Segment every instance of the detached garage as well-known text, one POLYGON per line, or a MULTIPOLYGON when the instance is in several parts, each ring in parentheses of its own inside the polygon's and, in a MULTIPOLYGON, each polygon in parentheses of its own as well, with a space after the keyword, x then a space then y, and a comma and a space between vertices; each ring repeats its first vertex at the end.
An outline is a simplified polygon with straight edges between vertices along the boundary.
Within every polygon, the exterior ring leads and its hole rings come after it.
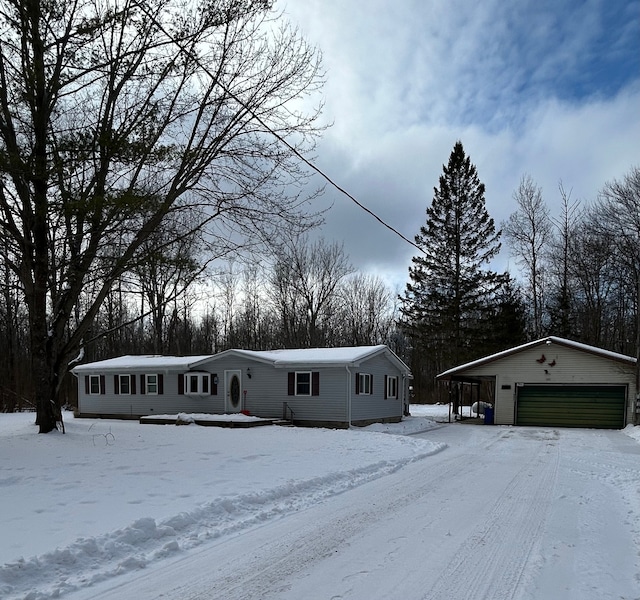
POLYGON ((627 424, 636 422, 635 358, 557 337, 550 336, 456 367, 438 375, 437 379, 446 382, 451 388, 488 381, 494 407, 494 423, 508 425, 574 427, 621 429, 627 424))

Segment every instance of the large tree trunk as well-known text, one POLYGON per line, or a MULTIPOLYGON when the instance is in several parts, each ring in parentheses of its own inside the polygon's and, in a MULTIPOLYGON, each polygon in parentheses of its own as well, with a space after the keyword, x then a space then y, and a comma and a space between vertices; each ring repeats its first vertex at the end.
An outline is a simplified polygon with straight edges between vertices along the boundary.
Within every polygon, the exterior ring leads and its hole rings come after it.
POLYGON ((36 399, 36 408, 37 412, 36 423, 39 427, 39 433, 47 433, 57 428, 62 419, 56 391, 56 378, 51 367, 49 358, 46 351, 43 352, 44 344, 34 344, 32 347, 32 367, 34 379, 34 388, 36 399))
MULTIPOLYGON (((28 300, 31 337, 31 369, 33 380, 37 414, 36 423, 39 427, 39 433, 47 433, 57 428, 57 423, 61 421, 61 413, 57 398, 57 379, 54 361, 55 351, 54 346, 54 336, 48 323, 46 300, 46 263, 34 269, 35 279, 33 292, 28 300)), ((34 263, 45 262, 37 257, 34 263)))

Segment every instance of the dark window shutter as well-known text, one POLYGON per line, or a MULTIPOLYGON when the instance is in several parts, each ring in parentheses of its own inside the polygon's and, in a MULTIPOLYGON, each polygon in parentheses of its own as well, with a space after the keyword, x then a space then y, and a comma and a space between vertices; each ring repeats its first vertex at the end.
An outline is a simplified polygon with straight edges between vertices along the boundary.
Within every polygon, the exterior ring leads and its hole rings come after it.
POLYGON ((388 377, 386 374, 384 377, 384 399, 387 399, 388 397, 388 377))
POLYGON ((104 375, 100 375, 100 393, 104 395, 105 393, 106 395, 106 382, 105 377, 104 375))
POLYGON ((157 384, 158 394, 162 394, 164 393, 163 386, 163 374, 158 374, 157 377, 157 384))
POLYGON ((136 393, 136 380, 135 375, 130 375, 130 388, 131 386, 130 393, 133 395, 137 394, 136 393))
POLYGON ((146 395, 146 375, 141 373, 140 378, 140 394, 144 395, 145 393, 146 395))
POLYGON ((373 375, 370 375, 369 379, 370 383, 370 391, 369 389, 371 396, 373 393, 373 379, 374 379, 373 375))
POLYGON ((90 391, 89 382, 89 376, 87 375, 85 375, 85 394, 87 394, 88 395, 90 391))
POLYGON ((288 395, 291 396, 295 395, 295 372, 289 372, 288 375, 288 395))
POLYGON ((119 375, 114 375, 114 392, 117 396, 119 393, 119 375))
POLYGON ((216 395, 218 394, 217 387, 217 374, 211 374, 211 381, 210 383, 211 395, 216 395))
POLYGON ((184 375, 179 373, 178 378, 178 394, 180 395, 184 395, 184 375))
POLYGON ((360 394, 360 375, 359 373, 355 373, 355 393, 356 395, 360 394))
POLYGON ((312 372, 312 396, 319 396, 320 392, 319 372, 312 372))

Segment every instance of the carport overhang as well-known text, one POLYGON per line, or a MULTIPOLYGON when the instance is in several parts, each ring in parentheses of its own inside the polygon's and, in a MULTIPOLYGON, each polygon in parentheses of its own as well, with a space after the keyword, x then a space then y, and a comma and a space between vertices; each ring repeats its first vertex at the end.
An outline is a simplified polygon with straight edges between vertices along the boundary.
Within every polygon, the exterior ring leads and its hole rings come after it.
POLYGON ((495 376, 482 376, 459 374, 454 375, 440 375, 436 376, 436 381, 441 381, 445 383, 454 383, 475 384, 479 384, 485 381, 495 380, 495 376))
POLYGON ((436 377, 436 381, 442 382, 448 388, 449 402, 449 420, 451 423, 452 414, 456 415, 456 420, 461 419, 467 419, 463 415, 463 407, 469 406, 469 418, 473 417, 471 407, 474 401, 479 402, 482 400, 481 393, 481 385, 486 382, 493 383, 492 389, 489 396, 484 399, 490 404, 495 406, 495 376, 482 376, 460 373, 445 373, 436 377), (469 389, 469 403, 464 402, 465 389, 469 389))

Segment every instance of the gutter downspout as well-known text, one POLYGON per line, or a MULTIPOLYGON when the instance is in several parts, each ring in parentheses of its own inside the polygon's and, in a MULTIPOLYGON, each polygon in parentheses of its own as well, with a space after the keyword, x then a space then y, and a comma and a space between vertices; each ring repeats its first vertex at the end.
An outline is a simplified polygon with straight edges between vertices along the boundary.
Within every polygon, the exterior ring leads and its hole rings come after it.
POLYGON ((351 387, 352 374, 350 370, 348 365, 345 366, 348 375, 347 380, 347 419, 348 427, 351 428, 351 393, 352 385, 351 387))
POLYGON ((410 379, 403 372, 402 377, 402 417, 410 416, 410 411, 409 407, 410 403, 410 393, 408 388, 410 379))

